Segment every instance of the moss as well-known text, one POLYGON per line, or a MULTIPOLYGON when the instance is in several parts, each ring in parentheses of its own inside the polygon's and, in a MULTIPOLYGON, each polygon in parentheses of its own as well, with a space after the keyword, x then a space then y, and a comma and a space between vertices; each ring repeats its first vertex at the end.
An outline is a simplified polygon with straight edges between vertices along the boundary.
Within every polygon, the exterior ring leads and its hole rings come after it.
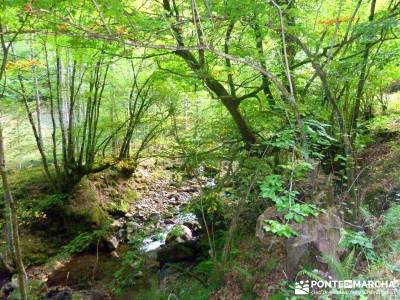
POLYGON ((123 214, 127 213, 129 210, 131 202, 132 203, 138 199, 138 195, 136 191, 129 187, 125 187, 123 191, 119 192, 117 189, 113 189, 110 193, 110 195, 111 201, 110 201, 104 205, 104 209, 112 215, 116 215, 123 214))
POLYGON ((178 237, 182 236, 185 232, 184 228, 180 225, 175 226, 172 230, 171 229, 170 235, 172 239, 178 238, 178 237))
POLYGON ((60 245, 61 241, 56 239, 52 239, 47 237, 43 237, 25 230, 21 233, 21 237, 20 241, 23 254, 24 261, 26 265, 37 265, 45 263, 49 260, 50 257, 54 255, 57 251, 60 245))
POLYGON ((65 209, 66 215, 74 220, 88 224, 97 227, 101 227, 109 220, 109 216, 106 211, 102 208, 97 192, 94 187, 88 179, 85 176, 80 182, 73 190, 69 199, 68 200, 68 204, 65 209))
POLYGON ((127 187, 124 192, 123 199, 125 201, 128 203, 132 203, 136 201, 138 198, 138 193, 134 190, 128 187, 127 187))

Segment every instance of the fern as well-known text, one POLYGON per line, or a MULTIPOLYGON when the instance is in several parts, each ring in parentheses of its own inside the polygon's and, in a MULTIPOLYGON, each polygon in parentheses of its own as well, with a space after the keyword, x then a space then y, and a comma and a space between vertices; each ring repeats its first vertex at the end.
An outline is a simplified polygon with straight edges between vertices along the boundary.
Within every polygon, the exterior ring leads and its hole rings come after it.
POLYGON ((303 275, 308 277, 313 280, 318 281, 326 281, 326 279, 319 275, 311 271, 305 269, 300 271, 297 274, 297 276, 301 276, 303 275))
POLYGON ((327 263, 329 267, 332 271, 337 279, 344 280, 349 279, 353 276, 352 275, 354 268, 355 249, 353 248, 352 250, 345 258, 342 262, 336 258, 332 256, 327 255, 323 255, 323 259, 325 263, 327 263))

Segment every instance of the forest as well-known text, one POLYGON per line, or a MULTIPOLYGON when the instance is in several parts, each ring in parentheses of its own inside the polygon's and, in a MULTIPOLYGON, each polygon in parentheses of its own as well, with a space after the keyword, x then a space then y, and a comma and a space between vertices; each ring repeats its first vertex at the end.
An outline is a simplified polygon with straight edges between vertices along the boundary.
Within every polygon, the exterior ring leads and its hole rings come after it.
POLYGON ((0 300, 161 300, 400 299, 400 0, 0 0, 0 239, 0 300))

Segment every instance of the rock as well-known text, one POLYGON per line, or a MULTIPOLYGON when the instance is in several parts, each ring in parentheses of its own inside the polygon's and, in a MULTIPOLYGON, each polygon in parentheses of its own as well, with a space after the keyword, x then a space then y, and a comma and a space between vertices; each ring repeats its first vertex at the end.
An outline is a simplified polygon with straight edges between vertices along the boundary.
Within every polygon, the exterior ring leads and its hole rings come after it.
POLYGON ((178 243, 173 243, 166 245, 159 250, 157 254, 157 260, 160 264, 161 269, 166 263, 174 263, 184 261, 194 261, 200 253, 200 249, 196 241, 191 240, 186 242, 178 243))
POLYGON ((119 245, 119 241, 118 240, 115 236, 111 236, 111 237, 106 238, 104 242, 105 242, 106 246, 109 251, 113 251, 117 249, 119 245))
POLYGON ((73 189, 68 200, 68 203, 65 207, 64 212, 71 222, 75 221, 78 224, 84 226, 100 227, 105 224, 109 220, 109 216, 107 212, 102 208, 100 197, 93 183, 85 176, 81 180, 73 189))
POLYGON ((123 227, 123 222, 119 220, 114 220, 112 224, 111 223, 111 227, 118 229, 123 227))
POLYGON ((167 234, 166 240, 166 244, 169 244, 173 242, 183 243, 183 242, 192 240, 193 236, 192 237, 192 232, 187 226, 178 224, 173 227, 171 231, 167 234))
POLYGON ((0 299, 7 299, 7 296, 17 287, 11 282, 7 282, 1 287, 0 294, 0 299))
POLYGON ((169 225, 176 223, 173 221, 175 220, 170 219, 166 219, 165 221, 164 219, 164 224, 169 225))
POLYGON ((133 217, 142 221, 145 221, 145 216, 142 214, 144 213, 138 212, 134 214, 133 217))
POLYGON ((194 221, 188 221, 183 223, 183 225, 188 227, 188 228, 193 232, 191 233, 195 235, 200 233, 201 227, 200 223, 196 220, 194 221))
POLYGON ((276 209, 273 207, 269 207, 257 218, 256 227, 256 236, 261 242, 266 243, 270 243, 271 239, 270 240, 271 235, 267 233, 264 229, 265 224, 265 220, 273 219, 277 217, 276 209))
POLYGON ((159 220, 160 218, 160 214, 156 212, 154 212, 150 214, 147 219, 153 222, 155 222, 159 220))
POLYGON ((46 296, 46 299, 51 300, 72 300, 72 290, 67 287, 52 287, 48 292, 46 296))
POLYGON ((186 187, 182 187, 179 189, 183 192, 192 193, 194 193, 198 191, 195 187, 189 186, 184 186, 186 187))
POLYGON ((308 218, 305 222, 293 224, 292 227, 298 232, 298 236, 291 238, 286 241, 287 260, 286 265, 287 273, 292 279, 302 267, 319 263, 316 258, 323 255, 332 257, 339 259, 340 255, 344 253, 344 249, 338 246, 341 236, 340 230, 344 227, 343 222, 336 213, 336 209, 330 208, 324 213, 320 213, 319 217, 314 217, 308 218))
POLYGON ((125 214, 125 218, 129 218, 128 219, 133 217, 133 214, 130 212, 128 212, 125 214))
POLYGON ((138 223, 131 221, 126 224, 127 228, 127 233, 130 234, 136 231, 140 228, 140 225, 138 223))
POLYGON ((111 257, 115 258, 119 258, 119 256, 117 252, 115 251, 113 251, 110 253, 111 257))
POLYGON ((122 228, 123 229, 121 229, 117 232, 117 236, 116 234, 118 240, 122 242, 126 242, 127 237, 128 233, 127 235, 127 230, 122 228))

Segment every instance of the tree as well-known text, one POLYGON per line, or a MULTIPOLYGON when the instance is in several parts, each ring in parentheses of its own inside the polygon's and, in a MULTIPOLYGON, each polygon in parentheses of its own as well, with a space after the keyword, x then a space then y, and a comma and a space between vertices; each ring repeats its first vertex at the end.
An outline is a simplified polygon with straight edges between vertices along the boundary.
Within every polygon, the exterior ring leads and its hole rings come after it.
MULTIPOLYGON (((0 112, 0 173, 2 180, 4 195, 7 229, 7 240, 13 261, 17 269, 19 288, 20 295, 22 300, 28 300, 27 285, 27 279, 22 259, 21 246, 20 248, 18 222, 15 204, 11 192, 6 169, 4 141, 3 133, 2 116, 0 112)), ((2 59, 0 69, 0 82, 1 82, 5 73, 6 66, 9 52, 13 42, 14 42, 23 26, 24 22, 23 21, 17 32, 7 42, 3 34, 4 30, 2 16, 0 16, 0 40, 2 52, 2 59)))

